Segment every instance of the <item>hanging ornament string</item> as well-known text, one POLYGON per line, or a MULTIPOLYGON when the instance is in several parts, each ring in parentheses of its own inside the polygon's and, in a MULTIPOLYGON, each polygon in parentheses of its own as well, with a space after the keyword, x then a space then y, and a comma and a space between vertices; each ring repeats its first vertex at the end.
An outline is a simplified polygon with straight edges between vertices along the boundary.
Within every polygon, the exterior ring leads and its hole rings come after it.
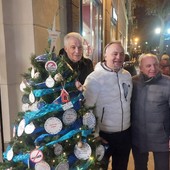
POLYGON ((60 31, 56 31, 56 17, 58 14, 61 8, 60 5, 56 12, 56 15, 54 16, 53 25, 51 31, 50 29, 48 30, 50 42, 50 48, 49 55, 50 53, 51 55, 52 51, 53 53, 56 48, 56 41, 59 36, 61 32, 60 31))
POLYGON ((56 25, 55 27, 56 23, 56 20, 55 22, 56 18, 55 16, 53 22, 53 27, 50 31, 50 29, 48 30, 49 36, 50 41, 51 41, 50 45, 50 49, 49 54, 51 54, 54 50, 56 47, 56 41, 60 34, 60 32, 58 31, 56 31, 56 25))

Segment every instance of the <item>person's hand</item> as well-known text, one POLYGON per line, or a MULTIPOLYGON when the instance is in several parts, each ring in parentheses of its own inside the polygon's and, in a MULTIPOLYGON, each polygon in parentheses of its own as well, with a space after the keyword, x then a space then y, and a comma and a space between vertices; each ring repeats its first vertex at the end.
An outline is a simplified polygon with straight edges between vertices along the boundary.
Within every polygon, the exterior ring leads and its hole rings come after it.
POLYGON ((95 138, 97 139, 96 140, 100 141, 105 144, 108 144, 108 142, 103 138, 99 136, 95 138))

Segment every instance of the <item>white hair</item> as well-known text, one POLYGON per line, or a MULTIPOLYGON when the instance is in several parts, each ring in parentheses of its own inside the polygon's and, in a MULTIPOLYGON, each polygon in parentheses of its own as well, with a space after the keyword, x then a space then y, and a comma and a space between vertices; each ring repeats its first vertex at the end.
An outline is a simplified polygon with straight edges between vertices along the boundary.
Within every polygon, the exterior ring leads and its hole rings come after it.
POLYGON ((162 55, 161 60, 169 60, 170 58, 167 54, 163 54, 165 55, 162 55))
POLYGON ((70 39, 71 38, 75 38, 79 40, 82 44, 83 46, 83 38, 79 33, 75 32, 71 32, 67 34, 66 34, 64 38, 64 46, 67 46, 69 38, 70 39))
POLYGON ((144 58, 146 58, 151 57, 156 59, 157 63, 159 63, 158 57, 155 55, 151 53, 147 53, 146 55, 145 53, 140 55, 138 60, 139 64, 140 67, 141 65, 141 63, 144 58))

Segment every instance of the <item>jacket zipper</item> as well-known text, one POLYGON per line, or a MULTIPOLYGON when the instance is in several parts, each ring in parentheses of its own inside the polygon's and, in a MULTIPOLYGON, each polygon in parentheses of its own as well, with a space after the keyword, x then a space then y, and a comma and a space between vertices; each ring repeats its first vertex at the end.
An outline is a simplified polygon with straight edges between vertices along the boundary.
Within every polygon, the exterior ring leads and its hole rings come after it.
POLYGON ((102 112, 101 122, 102 124, 104 113, 104 106, 102 112))
POLYGON ((123 129, 123 110, 121 96, 121 92, 120 88, 119 79, 118 73, 116 73, 117 75, 117 79, 119 90, 120 97, 120 101, 122 113, 122 117, 121 128, 121 132, 123 129))

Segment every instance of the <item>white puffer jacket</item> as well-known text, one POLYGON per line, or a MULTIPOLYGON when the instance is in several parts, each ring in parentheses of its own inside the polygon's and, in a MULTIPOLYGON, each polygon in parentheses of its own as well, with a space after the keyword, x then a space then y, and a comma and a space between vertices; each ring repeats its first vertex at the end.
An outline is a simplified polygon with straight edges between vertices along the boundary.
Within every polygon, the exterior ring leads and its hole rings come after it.
POLYGON ((123 69, 119 70, 119 72, 117 73, 109 69, 105 64, 100 62, 96 66, 94 72, 91 73, 86 79, 84 85, 84 96, 86 100, 85 105, 89 107, 94 106, 95 106, 95 114, 97 118, 97 131, 96 135, 98 135, 98 131, 101 130, 105 132, 119 132, 128 129, 130 126, 130 106, 132 87, 132 80, 131 76, 129 72, 123 69))

